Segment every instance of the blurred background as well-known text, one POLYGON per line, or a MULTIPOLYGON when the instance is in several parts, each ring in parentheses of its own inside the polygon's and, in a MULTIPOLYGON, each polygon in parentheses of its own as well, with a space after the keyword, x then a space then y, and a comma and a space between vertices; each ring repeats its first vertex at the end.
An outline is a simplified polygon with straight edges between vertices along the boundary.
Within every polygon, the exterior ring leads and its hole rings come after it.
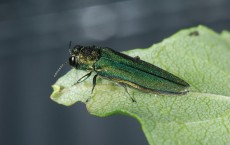
MULTIPOLYGON (((122 115, 114 115, 106 118, 102 118, 90 115, 87 111, 84 104, 78 103, 70 107, 59 105, 51 101, 49 97, 52 91, 51 86, 58 79, 53 77, 54 73, 61 64, 66 61, 69 56, 68 49, 70 39, 74 44, 108 46, 118 51, 122 51, 137 48, 144 48, 152 45, 171 35, 181 29, 202 24, 207 26, 219 32, 224 29, 230 30, 230 17, 229 12, 230 4, 229 0, 148 0, 71 0, 67 1, 59 0, 23 0, 19 1, 13 0, 1 0, 0 3, 0 145, 90 145, 94 144, 107 145, 147 145, 148 143, 142 131, 139 123, 133 118, 122 115)), ((65 74, 71 68, 67 65, 60 73, 58 77, 65 74)))

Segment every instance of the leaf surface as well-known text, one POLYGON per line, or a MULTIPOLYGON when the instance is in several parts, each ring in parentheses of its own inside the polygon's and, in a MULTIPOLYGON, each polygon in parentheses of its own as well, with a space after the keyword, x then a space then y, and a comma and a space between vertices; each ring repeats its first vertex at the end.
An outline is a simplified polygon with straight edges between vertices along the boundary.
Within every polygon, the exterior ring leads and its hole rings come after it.
MULTIPOLYGON (((146 49, 136 49, 125 52, 123 52, 131 56, 138 56, 142 59, 168 71, 183 79, 191 85, 190 92, 186 95, 164 95, 145 93, 132 89, 128 89, 129 93, 135 97, 137 103, 132 102, 123 87, 119 86, 112 82, 99 78, 97 80, 97 84, 91 99, 86 104, 89 113, 98 116, 106 116, 117 113, 125 114, 136 118, 140 123, 150 145, 169 144, 171 145, 176 144, 206 144, 221 145, 230 143, 230 33, 224 30, 220 35, 204 26, 199 26, 193 28, 182 30, 161 42, 146 49)), ((58 80, 53 86, 54 90, 50 98, 60 104, 68 106, 80 101, 85 103, 91 94, 92 84, 92 77, 77 85, 73 85, 78 79, 88 72, 72 69, 65 75, 58 80)))

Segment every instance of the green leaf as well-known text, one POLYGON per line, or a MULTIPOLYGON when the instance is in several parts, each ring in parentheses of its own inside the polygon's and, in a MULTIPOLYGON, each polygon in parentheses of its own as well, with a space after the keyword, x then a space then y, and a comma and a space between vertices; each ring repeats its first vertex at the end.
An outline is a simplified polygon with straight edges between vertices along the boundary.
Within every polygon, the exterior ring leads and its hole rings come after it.
MULTIPOLYGON (((190 92, 186 95, 174 96, 176 95, 160 95, 148 93, 143 93, 137 90, 129 89, 129 91, 136 99, 137 103, 133 103, 123 88, 110 81, 98 78, 96 87, 91 99, 86 105, 89 112, 97 116, 106 116, 117 113, 125 114, 136 118, 140 123, 150 145, 171 144, 188 144, 192 145, 197 144, 206 144, 221 145, 230 143, 230 33, 226 31, 219 34, 203 26, 198 27, 182 30, 158 44, 156 44, 147 49, 137 49, 125 52, 127 54, 131 56, 138 56, 142 59, 166 70, 185 80, 191 85, 190 92)), ((85 102, 90 95, 92 87, 92 77, 77 85, 73 85, 79 78, 86 74, 86 72, 73 69, 64 76, 59 79, 53 86, 54 91, 51 96, 51 99, 61 104, 69 106, 79 101, 85 102)))

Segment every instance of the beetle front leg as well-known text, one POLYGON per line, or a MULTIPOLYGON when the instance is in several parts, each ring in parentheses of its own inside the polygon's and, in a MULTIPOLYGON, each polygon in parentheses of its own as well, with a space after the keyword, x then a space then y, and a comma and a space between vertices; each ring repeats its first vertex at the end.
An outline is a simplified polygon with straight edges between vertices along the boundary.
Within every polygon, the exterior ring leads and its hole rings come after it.
POLYGON ((75 83, 73 84, 75 85, 84 81, 91 76, 92 72, 92 71, 82 77, 75 83))

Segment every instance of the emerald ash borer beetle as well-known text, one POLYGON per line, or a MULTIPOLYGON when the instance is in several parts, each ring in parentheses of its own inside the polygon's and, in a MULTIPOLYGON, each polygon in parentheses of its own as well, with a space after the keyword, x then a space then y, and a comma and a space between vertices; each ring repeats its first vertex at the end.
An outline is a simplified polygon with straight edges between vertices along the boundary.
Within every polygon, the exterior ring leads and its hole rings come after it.
MULTIPOLYGON (((94 72, 97 74, 93 78, 93 82, 92 93, 94 89, 96 84, 96 79, 98 76, 105 79, 110 80, 114 82, 123 86, 128 94, 127 87, 131 87, 143 92, 159 94, 167 94, 182 95, 187 93, 189 88, 189 84, 183 80, 176 76, 160 68, 142 60, 138 57, 132 57, 116 51, 112 49, 107 47, 87 46, 77 45, 70 49, 69 65, 75 68, 75 69, 84 70, 88 71, 88 73, 79 79, 75 84, 79 83, 85 80, 94 72)), ((131 98, 135 103, 135 99, 130 95, 131 98)), ((63 65, 59 69, 55 74, 55 76, 60 69, 63 65)))

